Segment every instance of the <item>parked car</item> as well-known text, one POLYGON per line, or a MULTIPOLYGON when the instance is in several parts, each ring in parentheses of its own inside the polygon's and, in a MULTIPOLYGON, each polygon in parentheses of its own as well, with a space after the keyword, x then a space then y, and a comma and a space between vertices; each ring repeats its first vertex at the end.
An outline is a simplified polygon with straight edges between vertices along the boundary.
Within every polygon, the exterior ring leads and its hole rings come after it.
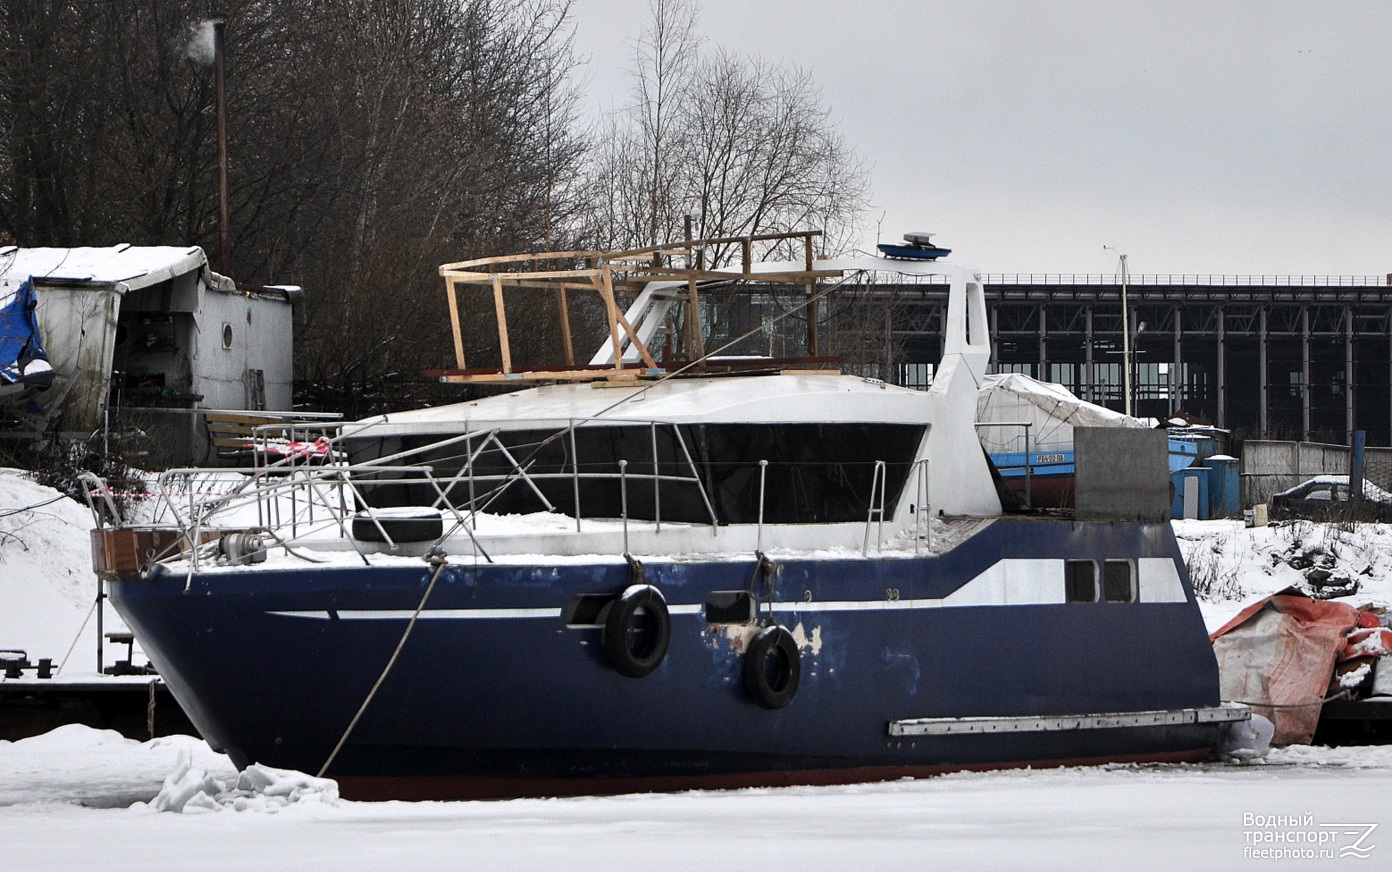
POLYGON ((1363 483, 1363 502, 1351 515, 1349 477, 1345 475, 1321 475, 1272 496, 1270 500, 1270 516, 1274 519, 1287 519, 1298 518, 1322 521, 1349 519, 1369 521, 1392 522, 1392 494, 1365 479, 1363 483))

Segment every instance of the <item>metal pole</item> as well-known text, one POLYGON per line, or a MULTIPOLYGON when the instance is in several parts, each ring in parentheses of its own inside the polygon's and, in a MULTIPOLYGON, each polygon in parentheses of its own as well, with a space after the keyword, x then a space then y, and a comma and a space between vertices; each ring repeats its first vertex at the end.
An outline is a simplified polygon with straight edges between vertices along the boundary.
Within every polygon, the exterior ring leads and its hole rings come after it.
POLYGON ((630 554, 628 534, 628 522, 626 476, 626 468, 629 462, 625 459, 620 459, 618 463, 620 474, 621 496, 621 507, 624 553, 626 555, 630 554))
POLYGON ((1128 259, 1126 254, 1120 254, 1121 270, 1121 290, 1124 370, 1125 390, 1124 394, 1125 402, 1125 413, 1129 416, 1133 415, 1131 346, 1128 301, 1128 259))
POLYGON ((213 22, 215 49, 215 71, 219 188, 219 220, 220 270, 224 276, 230 273, 229 261, 230 245, 229 241, 228 174, 225 98, 225 21, 217 20, 213 22))
POLYGON ((96 658, 96 671, 100 676, 104 671, 104 653, 103 640, 104 636, 103 607, 105 596, 103 579, 99 575, 98 579, 96 603, 96 641, 97 645, 96 658))
POLYGON ((767 460, 762 458, 759 462, 760 471, 758 521, 756 537, 756 551, 762 551, 762 534, 764 518, 764 509, 767 460))
POLYGON ((1031 447, 1031 442, 1030 433, 1031 423, 1027 422, 1023 424, 1024 430, 1025 468, 1025 500, 1027 508, 1033 508, 1032 501, 1031 447))
POLYGON ((1104 249, 1114 251, 1119 256, 1121 277, 1121 306, 1123 349, 1123 376, 1124 410, 1127 416, 1132 416, 1131 349, 1128 297, 1128 256, 1120 252, 1114 247, 1104 245, 1104 249))

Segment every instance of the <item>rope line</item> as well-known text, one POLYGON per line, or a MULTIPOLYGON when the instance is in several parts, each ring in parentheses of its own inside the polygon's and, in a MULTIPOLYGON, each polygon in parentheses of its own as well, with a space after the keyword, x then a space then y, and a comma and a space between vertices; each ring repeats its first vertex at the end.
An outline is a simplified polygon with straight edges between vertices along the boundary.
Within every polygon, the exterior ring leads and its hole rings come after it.
POLYGON ((1268 702, 1261 702, 1238 700, 1226 700, 1227 703, 1274 709, 1284 709, 1305 708, 1315 706, 1321 706, 1326 703, 1346 698, 1351 695, 1349 690, 1344 689, 1331 696, 1310 702, 1279 704, 1268 702))
POLYGON ((438 579, 449 563, 444 555, 434 555, 430 561, 435 564, 435 571, 391 656, 352 720, 318 772, 317 777, 323 777, 349 737, 395 664, 421 613, 438 579))

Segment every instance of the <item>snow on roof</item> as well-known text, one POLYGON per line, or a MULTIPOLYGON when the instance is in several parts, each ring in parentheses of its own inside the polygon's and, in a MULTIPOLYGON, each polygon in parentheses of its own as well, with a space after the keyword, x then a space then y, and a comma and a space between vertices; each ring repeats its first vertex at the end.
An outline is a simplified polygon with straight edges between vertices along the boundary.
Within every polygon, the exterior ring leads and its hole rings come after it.
POLYGON ((110 247, 52 248, 12 248, 0 253, 0 300, 11 294, 31 276, 39 286, 47 280, 121 286, 122 291, 135 290, 207 267, 206 255, 200 247, 132 246, 124 244, 110 247))
POLYGON ((462 403, 390 414, 359 423, 401 424, 414 431, 453 430, 467 420, 475 426, 496 422, 529 422, 559 424, 598 417, 616 421, 649 421, 682 423, 693 421, 757 423, 802 421, 824 423, 870 421, 898 423, 925 423, 929 401, 925 393, 854 376, 822 374, 786 374, 695 379, 674 379, 619 387, 600 382, 547 385, 462 403))

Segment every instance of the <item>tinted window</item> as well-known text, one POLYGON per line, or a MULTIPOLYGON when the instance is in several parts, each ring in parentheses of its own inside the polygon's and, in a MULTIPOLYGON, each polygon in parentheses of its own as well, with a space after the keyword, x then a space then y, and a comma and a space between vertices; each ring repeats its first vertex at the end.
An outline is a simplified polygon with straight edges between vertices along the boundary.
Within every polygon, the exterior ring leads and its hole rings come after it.
MULTIPOLYGON (((618 476, 620 459, 628 461, 626 497, 628 517, 645 520, 662 520, 709 524, 712 509, 720 523, 757 523, 762 495, 764 523, 864 522, 869 511, 876 461, 885 460, 885 510, 892 512, 907 478, 925 428, 917 424, 709 424, 676 427, 669 425, 582 426, 573 431, 508 431, 497 434, 504 447, 490 444, 474 457, 472 480, 466 472, 447 492, 452 503, 463 508, 473 495, 480 509, 494 513, 529 513, 546 509, 539 493, 557 510, 570 515, 578 514, 591 518, 616 518, 622 516, 625 494, 618 476), (768 461, 761 488, 759 460, 768 461), (517 465, 526 469, 527 481, 516 474, 517 465), (655 487, 654 472, 664 477, 655 487)), ((370 505, 430 505, 438 494, 427 484, 371 486, 366 475, 358 477, 370 505)), ((431 464, 437 478, 447 480, 459 474, 469 450, 462 442, 412 458, 411 462, 431 464)), ((429 444, 432 437, 407 437, 401 440, 377 440, 356 446, 353 461, 429 444)))
POLYGON ((1134 590, 1135 588, 1131 561, 1127 560, 1106 560, 1104 566, 1104 592, 1107 602, 1133 602, 1135 598, 1134 590))
POLYGON ((1066 600, 1070 602, 1095 602, 1097 598, 1096 564, 1090 560, 1070 560, 1065 562, 1065 578, 1066 600))

